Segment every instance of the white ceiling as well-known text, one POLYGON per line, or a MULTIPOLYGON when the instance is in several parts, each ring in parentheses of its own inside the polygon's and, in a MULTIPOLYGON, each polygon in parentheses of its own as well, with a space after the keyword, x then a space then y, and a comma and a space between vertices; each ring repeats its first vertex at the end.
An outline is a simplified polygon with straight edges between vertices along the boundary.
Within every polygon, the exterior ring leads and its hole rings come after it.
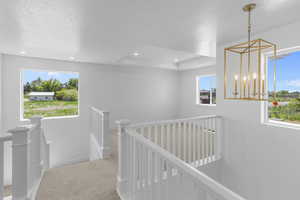
MULTIPOLYGON (((11 54, 23 54, 27 56, 72 60, 85 62, 139 65, 178 69, 183 69, 200 66, 209 63, 213 63, 216 43, 224 43, 245 37, 247 33, 246 16, 240 9, 245 4, 254 1, 240 0, 108 0, 0 0, 0 52, 11 54), (135 56, 136 51, 139 55, 135 56)), ((259 0, 253 19, 255 32, 260 32, 287 23, 299 20, 300 0, 259 0)))

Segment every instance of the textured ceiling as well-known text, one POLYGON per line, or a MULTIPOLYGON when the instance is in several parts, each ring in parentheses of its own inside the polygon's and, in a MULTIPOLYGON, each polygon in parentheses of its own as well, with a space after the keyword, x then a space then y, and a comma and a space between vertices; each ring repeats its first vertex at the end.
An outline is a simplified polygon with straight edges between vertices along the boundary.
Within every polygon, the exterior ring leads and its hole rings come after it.
MULTIPOLYGON (((11 54, 22 54, 28 56, 80 61, 84 62, 140 65, 175 69, 179 67, 181 69, 200 66, 214 59, 216 43, 223 43, 246 37, 246 16, 241 10, 242 5, 251 1, 229 0, 146 0, 50 0, 0 0, 0 52, 11 54), (199 60, 199 62, 187 62, 191 61, 199 60)), ((300 0, 260 0, 254 15, 254 31, 259 32, 300 19, 299 11, 300 0)))

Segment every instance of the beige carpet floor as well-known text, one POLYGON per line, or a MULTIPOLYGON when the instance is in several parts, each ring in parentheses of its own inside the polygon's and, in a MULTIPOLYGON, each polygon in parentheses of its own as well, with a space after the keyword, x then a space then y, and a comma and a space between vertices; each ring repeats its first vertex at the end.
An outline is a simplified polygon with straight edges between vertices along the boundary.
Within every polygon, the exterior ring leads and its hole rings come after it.
POLYGON ((113 137, 113 153, 112 158, 105 160, 101 160, 90 162, 86 162, 73 165, 66 166, 58 168, 52 168, 46 172, 40 186, 37 196, 37 200, 120 200, 120 199, 116 192, 116 185, 117 163, 117 138, 114 132, 113 137))

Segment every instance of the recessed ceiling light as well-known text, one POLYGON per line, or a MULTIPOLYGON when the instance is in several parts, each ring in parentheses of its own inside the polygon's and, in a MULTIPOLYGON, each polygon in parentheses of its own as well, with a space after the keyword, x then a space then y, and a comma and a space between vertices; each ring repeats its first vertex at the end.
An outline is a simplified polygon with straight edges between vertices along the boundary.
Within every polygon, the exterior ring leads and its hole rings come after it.
POLYGON ((76 58, 72 56, 69 57, 70 60, 74 60, 76 58))
POLYGON ((135 52, 134 51, 133 56, 139 56, 141 54, 139 52, 135 52))
POLYGON ((175 63, 179 62, 179 60, 180 59, 176 58, 174 60, 175 63))
POLYGON ((20 54, 23 55, 27 53, 25 51, 21 51, 20 54))

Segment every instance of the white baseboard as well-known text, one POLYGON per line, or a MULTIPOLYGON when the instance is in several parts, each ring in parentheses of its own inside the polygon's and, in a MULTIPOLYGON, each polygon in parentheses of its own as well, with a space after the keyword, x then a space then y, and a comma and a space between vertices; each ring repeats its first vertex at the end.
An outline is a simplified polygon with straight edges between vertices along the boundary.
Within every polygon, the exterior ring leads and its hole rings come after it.
POLYGON ((86 155, 79 155, 81 156, 77 156, 71 159, 61 162, 58 164, 56 164, 52 166, 49 167, 51 168, 61 167, 63 166, 75 164, 82 162, 88 162, 89 160, 88 156, 86 155))
POLYGON ((39 179, 37 183, 34 187, 32 191, 32 193, 29 199, 30 200, 36 200, 37 193, 41 183, 44 176, 45 170, 42 170, 41 178, 39 179))

